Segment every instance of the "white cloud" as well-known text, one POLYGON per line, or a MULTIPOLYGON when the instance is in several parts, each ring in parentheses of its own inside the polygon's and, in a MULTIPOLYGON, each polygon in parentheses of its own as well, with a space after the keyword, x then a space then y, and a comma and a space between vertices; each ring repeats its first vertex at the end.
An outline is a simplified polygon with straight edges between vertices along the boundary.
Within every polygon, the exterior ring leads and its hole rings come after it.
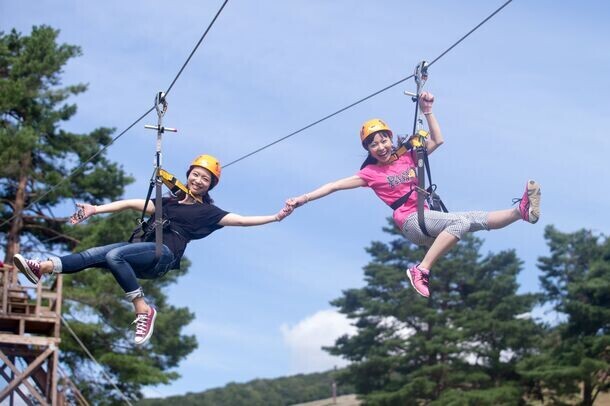
POLYGON ((345 334, 351 335, 355 334, 356 330, 347 317, 333 310, 322 310, 300 321, 294 327, 284 323, 280 328, 284 341, 290 352, 291 366, 291 373, 307 373, 327 370, 332 368, 345 366, 348 362, 338 357, 332 356, 322 349, 323 346, 333 345, 336 339, 345 334))

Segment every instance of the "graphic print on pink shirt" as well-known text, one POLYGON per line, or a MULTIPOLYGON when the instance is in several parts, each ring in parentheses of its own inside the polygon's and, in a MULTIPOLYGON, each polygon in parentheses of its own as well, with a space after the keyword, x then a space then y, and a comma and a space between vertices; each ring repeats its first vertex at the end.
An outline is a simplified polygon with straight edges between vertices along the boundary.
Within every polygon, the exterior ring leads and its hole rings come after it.
MULTIPOLYGON (((381 165, 371 164, 359 171, 356 175, 365 181, 366 183, 384 203, 390 205, 399 199, 410 191, 412 187, 417 186, 416 167, 411 152, 401 156, 399 159, 388 165, 381 165)), ((393 212, 393 218, 397 226, 401 228, 405 220, 409 215, 417 210, 417 193, 413 191, 406 203, 393 212)))

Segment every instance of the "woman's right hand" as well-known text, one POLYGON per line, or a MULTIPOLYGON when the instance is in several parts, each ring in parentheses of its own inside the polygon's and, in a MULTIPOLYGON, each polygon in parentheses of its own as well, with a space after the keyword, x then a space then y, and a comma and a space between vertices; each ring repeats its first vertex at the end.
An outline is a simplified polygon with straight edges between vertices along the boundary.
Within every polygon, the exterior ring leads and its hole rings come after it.
POLYGON ((77 210, 70 218, 70 224, 76 224, 81 222, 95 214, 96 214, 96 210, 95 206, 89 204, 83 203, 76 203, 77 210))
POLYGON ((428 92, 422 92, 419 97, 419 105, 422 113, 425 114, 430 114, 432 111, 432 106, 434 102, 434 95, 428 92))

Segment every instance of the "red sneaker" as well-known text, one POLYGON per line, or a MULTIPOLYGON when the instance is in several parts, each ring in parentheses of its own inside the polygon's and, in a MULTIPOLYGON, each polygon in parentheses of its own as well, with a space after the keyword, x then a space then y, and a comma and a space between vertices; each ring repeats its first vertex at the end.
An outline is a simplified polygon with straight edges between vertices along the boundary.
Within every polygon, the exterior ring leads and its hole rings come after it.
POLYGON ((135 338, 134 340, 136 345, 143 345, 149 340, 153 333, 154 329, 154 325, 157 313, 156 309, 151 305, 148 313, 136 313, 136 319, 131 323, 136 325, 135 338))
POLYGON ((40 261, 25 259, 21 254, 15 254, 13 258, 13 262, 15 267, 19 269, 33 284, 38 284, 41 278, 42 274, 40 268, 40 261))
POLYGON ((429 297, 429 269, 421 268, 415 265, 406 271, 407 276, 417 293, 424 297, 429 297))

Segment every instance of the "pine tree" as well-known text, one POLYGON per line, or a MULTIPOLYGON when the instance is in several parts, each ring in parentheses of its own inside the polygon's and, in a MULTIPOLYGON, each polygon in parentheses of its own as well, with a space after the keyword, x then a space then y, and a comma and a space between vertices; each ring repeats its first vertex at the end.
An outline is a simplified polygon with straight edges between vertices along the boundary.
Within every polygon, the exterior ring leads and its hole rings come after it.
POLYGON ((586 406, 593 405, 601 392, 609 392, 610 382, 610 239, 595 236, 591 231, 583 230, 572 233, 562 233, 550 226, 545 230, 545 237, 550 249, 550 256, 539 258, 539 267, 543 273, 540 279, 544 294, 543 301, 551 305, 555 311, 564 316, 566 320, 554 326, 545 346, 546 351, 524 361, 521 366, 524 374, 538 381, 538 396, 541 400, 559 404, 567 399, 580 397, 580 403, 586 406))
MULTIPOLYGON (((69 203, 75 200, 98 204, 119 198, 132 180, 118 164, 109 161, 103 149, 111 140, 112 128, 98 128, 84 135, 64 130, 61 126, 76 114, 76 105, 67 103, 68 99, 87 90, 84 84, 61 86, 62 70, 68 60, 81 54, 78 46, 57 43, 58 31, 46 26, 34 27, 29 36, 23 36, 14 30, 7 34, 0 32, 0 195, 0 235, 4 239, 5 262, 10 263, 15 253, 61 253, 124 240, 135 223, 136 213, 123 213, 104 219, 94 219, 89 225, 67 226, 65 218, 56 218, 54 211, 65 211, 69 203), (68 176, 78 167, 78 174, 68 176)), ((140 398, 142 385, 168 383, 179 375, 168 370, 196 348, 196 338, 179 333, 195 316, 185 308, 176 308, 166 303, 165 288, 186 272, 189 264, 185 261, 181 272, 170 272, 164 279, 143 283, 147 296, 159 309, 156 331, 150 347, 146 351, 134 348, 130 324, 134 313, 117 284, 107 271, 92 270, 64 277, 64 317, 125 394, 133 398, 140 398)), ((112 403, 120 398, 68 332, 63 328, 60 357, 62 364, 93 404, 112 403)))
MULTIPOLYGON (((535 294, 517 294, 516 277, 522 267, 513 250, 481 257, 481 241, 470 236, 464 240, 434 267, 430 278, 431 297, 427 299, 417 296, 405 276, 405 269, 423 256, 424 250, 412 245, 401 236, 388 243, 374 242, 367 250, 374 259, 364 268, 366 287, 344 291, 342 297, 332 302, 340 311, 355 321, 358 331, 356 335, 340 337, 329 351, 352 362, 341 379, 355 385, 357 393, 362 394, 367 404, 382 405, 437 404, 516 404, 522 401, 523 388, 519 374, 515 370, 516 362, 531 351, 540 332, 539 327, 531 320, 514 317, 531 310, 536 300, 535 294)), ((387 227, 386 232, 397 235, 397 230, 387 227)))
POLYGON ((64 232, 64 219, 56 219, 52 210, 67 199, 78 199, 98 203, 105 199, 117 199, 123 192, 124 186, 132 181, 117 164, 109 162, 103 153, 88 161, 94 154, 111 141, 111 128, 98 128, 88 134, 78 134, 60 129, 61 123, 69 120, 76 112, 76 105, 66 103, 68 98, 79 94, 86 90, 86 85, 80 84, 61 87, 62 68, 70 58, 80 55, 80 49, 75 46, 56 43, 58 32, 49 27, 34 27, 30 36, 23 37, 13 29, 9 34, 0 33, 0 148, 1 220, 0 231, 6 235, 5 261, 9 263, 14 254, 40 245, 49 248, 55 245, 73 247, 77 242, 64 232), (71 171, 84 163, 83 169, 78 175, 67 178, 71 171), (22 248, 20 243, 31 239, 33 243, 22 248))

